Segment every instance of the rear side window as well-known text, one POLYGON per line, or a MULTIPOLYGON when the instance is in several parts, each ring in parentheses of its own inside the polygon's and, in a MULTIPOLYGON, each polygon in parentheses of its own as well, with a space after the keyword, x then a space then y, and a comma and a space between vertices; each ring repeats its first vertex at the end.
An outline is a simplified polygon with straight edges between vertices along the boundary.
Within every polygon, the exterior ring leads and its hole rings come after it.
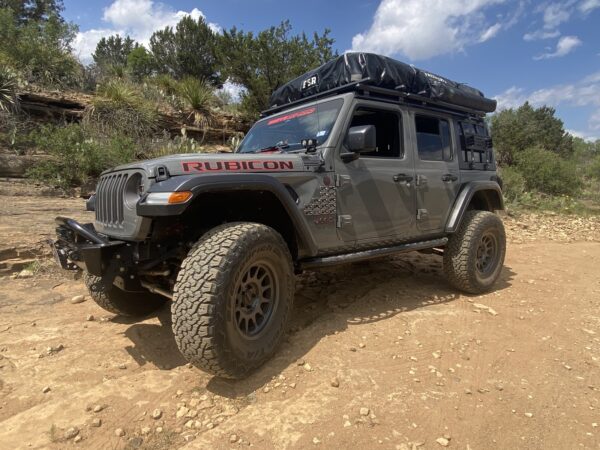
POLYGON ((427 161, 452 161, 452 151, 449 122, 445 119, 441 119, 436 117, 421 115, 415 115, 415 123, 417 138, 417 144, 419 159, 427 161))

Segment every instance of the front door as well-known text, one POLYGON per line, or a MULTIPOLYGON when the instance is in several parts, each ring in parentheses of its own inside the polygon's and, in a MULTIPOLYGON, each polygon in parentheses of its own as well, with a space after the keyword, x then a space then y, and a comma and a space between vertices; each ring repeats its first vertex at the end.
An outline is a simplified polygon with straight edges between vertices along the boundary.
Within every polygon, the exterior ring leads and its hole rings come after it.
MULTIPOLYGON (((336 162, 336 176, 338 188, 338 232, 342 240, 366 243, 409 237, 415 233, 415 200, 414 175, 412 153, 404 151, 405 147, 402 114, 398 107, 392 106, 388 108, 358 105, 354 110, 346 130, 353 126, 374 125, 376 129, 376 150, 370 153, 362 154, 356 160, 345 162, 338 158, 336 162)), ((341 152, 347 151, 342 147, 341 152)))
POLYGON ((420 231, 434 233, 443 231, 450 211, 460 186, 458 162, 453 142, 451 119, 448 117, 425 114, 415 112, 411 114, 413 142, 415 143, 415 161, 417 209, 417 226, 420 231))

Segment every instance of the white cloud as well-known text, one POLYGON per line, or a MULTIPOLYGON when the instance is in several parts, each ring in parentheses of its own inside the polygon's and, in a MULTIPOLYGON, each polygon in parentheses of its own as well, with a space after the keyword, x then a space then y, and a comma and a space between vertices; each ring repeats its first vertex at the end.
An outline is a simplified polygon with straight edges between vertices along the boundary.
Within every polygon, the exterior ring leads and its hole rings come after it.
POLYGON ((562 36, 557 43, 555 51, 542 54, 534 57, 535 60, 547 59, 565 56, 570 53, 576 48, 582 44, 582 41, 576 36, 562 36))
POLYGON ((529 41, 542 40, 554 38, 560 36, 560 31, 556 30, 549 31, 541 29, 533 32, 527 33, 523 36, 524 41, 529 41))
POLYGON ((543 3, 533 10, 536 13, 541 14, 543 24, 542 28, 525 34, 523 37, 525 41, 530 41, 553 38, 560 36, 559 26, 564 23, 568 22, 573 16, 577 16, 578 11, 583 18, 596 8, 600 8, 600 0, 567 0, 565 1, 550 3, 543 3))
POLYGON ((574 83, 557 85, 527 93, 524 89, 514 86, 494 97, 498 103, 498 110, 517 107, 527 101, 533 106, 537 107, 545 105, 554 107, 565 106, 579 108, 587 107, 593 110, 588 120, 589 131, 568 131, 572 134, 587 139, 595 140, 600 128, 600 70, 574 83))
POLYGON ((543 20, 545 29, 554 29, 558 27, 561 23, 568 21, 571 15, 571 8, 574 1, 569 1, 565 2, 557 3, 552 3, 546 6, 543 10, 543 20))
POLYGON ((580 11, 584 14, 587 14, 593 10, 597 8, 600 8, 600 0, 585 0, 580 3, 578 7, 580 11))
POLYGON ((502 25, 489 25, 484 14, 485 9, 505 0, 432 0, 428 1, 416 0, 382 0, 376 12, 370 29, 353 37, 352 44, 352 51, 371 51, 390 55, 402 54, 413 60, 426 59, 437 55, 461 51, 468 45, 483 42, 497 34, 502 25))
POLYGON ((482 43, 496 36, 498 33, 502 28, 502 24, 500 23, 496 23, 483 32, 483 33, 480 37, 478 42, 482 43))
MULTIPOLYGON (((190 11, 177 11, 164 4, 150 0, 114 0, 104 11, 102 20, 107 23, 106 27, 79 32, 74 40, 74 53, 85 63, 91 62, 91 55, 95 49, 97 42, 103 37, 107 37, 114 34, 128 35, 143 45, 147 45, 153 32, 168 26, 175 26, 184 16, 189 16, 196 20, 204 15, 199 9, 194 8, 190 11)), ((216 24, 210 23, 208 25, 216 32, 220 32, 220 27, 216 24)))
POLYGON ((576 130, 568 129, 564 130, 573 136, 578 137, 586 141, 590 142, 594 142, 600 139, 600 134, 592 132, 576 130))

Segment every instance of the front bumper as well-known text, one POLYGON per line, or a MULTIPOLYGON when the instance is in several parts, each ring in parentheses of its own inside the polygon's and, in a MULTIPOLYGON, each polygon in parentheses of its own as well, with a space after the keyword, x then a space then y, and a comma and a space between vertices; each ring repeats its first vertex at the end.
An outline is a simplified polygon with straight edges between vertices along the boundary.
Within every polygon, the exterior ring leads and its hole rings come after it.
POLYGON ((72 219, 57 216, 56 221, 57 225, 56 232, 58 238, 50 243, 57 263, 64 269, 69 270, 83 269, 94 275, 101 277, 105 275, 110 265, 110 261, 119 256, 118 252, 126 245, 125 241, 109 240, 96 232, 92 224, 81 224, 72 219))

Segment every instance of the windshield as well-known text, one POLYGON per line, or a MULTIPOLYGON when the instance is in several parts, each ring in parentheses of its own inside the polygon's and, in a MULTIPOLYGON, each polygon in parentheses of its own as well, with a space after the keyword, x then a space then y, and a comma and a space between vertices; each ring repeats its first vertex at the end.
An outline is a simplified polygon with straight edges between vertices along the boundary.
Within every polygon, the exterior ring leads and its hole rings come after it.
POLYGON ((302 141, 313 140, 318 146, 327 140, 343 103, 342 98, 331 101, 266 118, 255 125, 246 136, 236 152, 243 153, 251 153, 273 151, 281 151, 285 152, 305 149, 302 141))

